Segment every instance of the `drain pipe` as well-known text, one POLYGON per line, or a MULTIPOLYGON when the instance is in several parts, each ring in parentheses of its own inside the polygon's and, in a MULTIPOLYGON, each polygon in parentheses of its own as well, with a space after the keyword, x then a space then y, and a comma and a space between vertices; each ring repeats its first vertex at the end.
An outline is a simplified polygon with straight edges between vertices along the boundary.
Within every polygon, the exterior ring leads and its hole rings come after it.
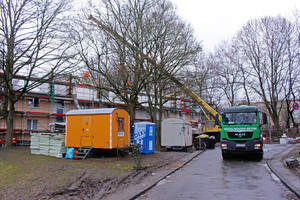
POLYGON ((78 110, 81 110, 79 103, 78 104, 77 94, 73 94, 72 97, 75 105, 78 110))

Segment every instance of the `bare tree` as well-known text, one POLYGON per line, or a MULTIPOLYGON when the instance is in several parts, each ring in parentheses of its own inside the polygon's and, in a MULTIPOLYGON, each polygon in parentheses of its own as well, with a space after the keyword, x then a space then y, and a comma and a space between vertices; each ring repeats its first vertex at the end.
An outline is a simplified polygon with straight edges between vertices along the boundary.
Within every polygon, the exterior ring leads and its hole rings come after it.
POLYGON ((216 66, 215 68, 216 72, 215 72, 218 78, 218 85, 220 89, 225 96, 227 100, 229 105, 232 106, 236 105, 238 102, 238 100, 242 98, 241 92, 242 84, 241 75, 241 71, 239 61, 239 56, 237 50, 229 43, 225 41, 224 41, 216 48, 214 58, 214 63, 216 66))
POLYGON ((291 29, 291 23, 281 16, 276 17, 265 17, 260 19, 250 20, 241 30, 237 35, 238 47, 244 57, 243 58, 245 62, 243 63, 244 69, 249 69, 249 81, 251 81, 251 88, 263 101, 272 118, 275 128, 280 128, 279 121, 279 114, 282 107, 281 100, 284 98, 283 89, 286 82, 286 75, 288 66, 287 62, 288 48, 287 41, 291 40, 290 35, 286 34, 291 29))
POLYGON ((202 52, 198 54, 198 60, 193 63, 192 63, 189 65, 184 67, 185 75, 185 85, 189 87, 189 88, 193 88, 193 92, 194 91, 201 97, 203 97, 205 94, 206 81, 208 76, 211 71, 211 70, 207 64, 206 66, 206 55, 202 52))
POLYGON ((286 106, 286 127, 289 128, 292 121, 293 126, 297 128, 297 124, 296 122, 293 114, 294 110, 292 106, 293 102, 297 102, 297 89, 299 93, 300 80, 298 78, 300 74, 299 62, 300 64, 300 27, 300 10, 295 10, 294 13, 294 22, 291 26, 291 28, 287 29, 285 33, 288 36, 286 37, 291 39, 287 40, 287 62, 286 83, 284 86, 284 90, 286 106))
MULTIPOLYGON (((138 105, 149 104, 145 108, 150 114, 154 122, 162 120, 162 113, 157 114, 158 110, 163 111, 156 106, 161 108, 165 101, 167 83, 166 82, 167 75, 163 72, 166 70, 172 74, 176 72, 183 66, 195 60, 197 52, 201 49, 198 43, 194 42, 191 28, 181 21, 176 14, 173 6, 168 0, 154 0, 150 1, 126 0, 122 1, 114 0, 104 0, 102 8, 94 9, 95 17, 109 28, 111 34, 107 35, 107 32, 100 25, 100 29, 95 29, 85 28, 87 30, 86 35, 80 38, 88 38, 88 44, 82 45, 81 52, 81 56, 90 70, 96 73, 100 73, 109 83, 107 88, 98 88, 103 89, 110 90, 114 93, 128 105, 128 109, 131 116, 131 126, 135 117, 135 110, 138 105), (139 94, 142 91, 148 95, 148 102, 142 102, 138 100, 139 94), (131 84, 129 91, 127 85, 129 80, 131 84), (92 35, 95 39, 91 39, 88 35, 92 35), (93 49, 91 51, 84 48, 93 49)), ((99 28, 97 22, 95 28, 99 28)), ((158 123, 156 128, 160 127, 158 123)))
MULTIPOLYGON (((218 110, 217 107, 221 106, 222 101, 223 101, 221 97, 225 95, 224 94, 221 89, 219 84, 218 75, 217 71, 218 67, 215 61, 215 55, 211 53, 210 53, 208 57, 206 59, 204 64, 208 70, 205 77, 205 83, 203 86, 202 94, 202 98, 207 102, 214 103, 216 106, 216 110, 218 110)), ((228 106, 227 103, 226 106, 228 106)))
MULTIPOLYGON (((140 91, 144 88, 144 85, 150 75, 149 64, 146 63, 141 55, 127 47, 124 43, 108 34, 98 24, 91 21, 87 22, 88 16, 84 15, 76 22, 72 32, 72 37, 78 44, 76 48, 85 67, 90 70, 93 80, 96 80, 99 76, 102 81, 102 85, 98 84, 97 88, 99 92, 103 91, 112 92, 116 97, 127 105, 127 109, 130 115, 130 123, 132 128, 135 118, 135 111, 140 104, 138 100, 140 91), (81 24, 81 28, 76 28, 77 24, 81 24)), ((110 0, 102 0, 99 4, 90 6, 94 16, 102 22, 114 32, 124 39, 129 41, 138 49, 143 50, 149 41, 145 39, 145 31, 147 24, 144 16, 151 7, 153 1, 138 1, 130 0, 126 1, 110 0)), ((106 100, 110 99, 107 95, 106 100)))
POLYGON ((71 58, 68 53, 68 49, 69 43, 64 41, 63 35, 59 26, 63 21, 63 13, 67 10, 68 2, 67 0, 58 1, 54 0, 4 0, 0 2, 0 40, 1 46, 0 53, 1 59, 2 81, 3 79, 1 94, 3 97, 1 100, 1 114, 6 121, 7 126, 6 141, 5 147, 12 146, 13 127, 15 104, 25 93, 42 84, 65 70, 64 66, 69 66, 68 60, 71 58), (24 80, 24 86, 17 86, 13 83, 16 77, 24 80))
POLYGON ((241 82, 244 92, 244 98, 246 99, 242 99, 246 101, 247 105, 250 105, 251 101, 250 99, 251 94, 251 90, 249 89, 251 84, 249 84, 249 79, 250 73, 245 68, 243 64, 240 64, 239 67, 240 67, 241 77, 241 82))
POLYGON ((162 119, 163 105, 172 98, 172 96, 180 91, 180 88, 172 82, 170 83, 169 74, 173 75, 177 74, 183 67, 196 64, 200 58, 201 44, 195 40, 192 28, 180 19, 172 3, 166 0, 158 0, 154 2, 153 8, 148 16, 149 25, 146 34, 150 36, 148 40, 150 41, 149 46, 146 47, 144 51, 156 61, 155 66, 152 63, 150 80, 145 86, 145 90, 148 96, 148 107, 146 108, 152 119, 156 123, 157 141, 159 144, 160 138, 160 127, 162 119), (168 74, 163 72, 168 70, 168 74))

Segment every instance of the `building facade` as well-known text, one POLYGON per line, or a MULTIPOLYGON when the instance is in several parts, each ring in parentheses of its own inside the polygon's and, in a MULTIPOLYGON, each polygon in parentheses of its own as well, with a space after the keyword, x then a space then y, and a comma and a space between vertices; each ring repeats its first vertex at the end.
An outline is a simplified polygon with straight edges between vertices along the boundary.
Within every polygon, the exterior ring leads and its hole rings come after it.
MULTIPOLYGON (((24 95, 15 105, 14 136, 14 143, 17 145, 30 145, 30 133, 36 132, 41 133, 65 133, 65 115, 68 111, 76 109, 87 109, 102 108, 117 107, 126 109, 127 106, 111 92, 107 94, 109 96, 104 99, 100 97, 97 91, 92 85, 76 83, 72 85, 67 83, 57 82, 50 83, 45 83, 24 95)), ((193 100, 181 97, 180 98, 176 98, 167 102, 163 108, 163 119, 168 118, 179 118, 191 122, 193 126, 193 132, 196 134, 200 133, 199 125, 205 120, 202 110, 197 106, 193 100)), ((151 121, 150 116, 143 107, 137 107, 135 122, 146 121, 151 121)), ((2 140, 5 138, 6 128, 5 120, 1 117, 0 122, 0 137, 2 140)), ((141 101, 147 100, 147 96, 141 93, 139 97, 141 101)), ((24 84, 23 80, 17 80, 15 87, 18 87, 18 84, 24 84)))

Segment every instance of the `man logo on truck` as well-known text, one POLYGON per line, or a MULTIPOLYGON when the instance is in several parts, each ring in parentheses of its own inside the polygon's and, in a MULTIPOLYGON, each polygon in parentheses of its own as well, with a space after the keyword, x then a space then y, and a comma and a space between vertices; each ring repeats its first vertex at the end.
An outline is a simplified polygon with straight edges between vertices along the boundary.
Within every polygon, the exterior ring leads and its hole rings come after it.
POLYGON ((247 136, 246 135, 246 133, 235 133, 236 136, 240 138, 247 136))

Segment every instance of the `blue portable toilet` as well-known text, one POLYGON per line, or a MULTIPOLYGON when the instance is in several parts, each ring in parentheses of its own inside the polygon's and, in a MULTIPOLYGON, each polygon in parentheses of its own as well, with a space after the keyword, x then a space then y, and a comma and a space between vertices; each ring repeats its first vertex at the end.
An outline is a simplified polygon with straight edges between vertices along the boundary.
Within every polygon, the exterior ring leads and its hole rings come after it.
POLYGON ((136 144, 138 144, 142 145, 139 150, 140 150, 140 152, 144 154, 148 154, 155 153, 155 123, 147 122, 138 122, 140 123, 135 123, 134 126, 133 142, 136 144))

